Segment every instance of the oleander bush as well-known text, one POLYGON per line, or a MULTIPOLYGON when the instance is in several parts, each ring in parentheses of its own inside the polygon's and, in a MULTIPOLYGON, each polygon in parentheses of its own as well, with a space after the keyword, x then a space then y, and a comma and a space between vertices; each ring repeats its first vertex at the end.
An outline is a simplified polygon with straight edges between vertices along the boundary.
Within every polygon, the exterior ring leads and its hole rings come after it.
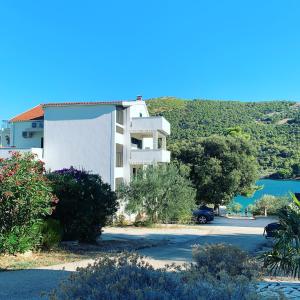
POLYGON ((14 254, 20 252, 25 252, 28 250, 32 250, 40 244, 42 236, 40 229, 40 225, 44 217, 51 214, 53 209, 53 204, 58 201, 53 194, 51 186, 44 174, 44 170, 43 163, 37 159, 33 154, 21 154, 17 152, 12 152, 10 158, 0 160, 0 253, 5 253, 14 254))
POLYGON ((78 240, 84 242, 94 242, 101 233, 101 228, 108 222, 110 217, 117 211, 118 204, 116 195, 111 189, 110 185, 103 182, 100 176, 91 174, 85 171, 75 169, 71 167, 70 169, 64 169, 53 172, 47 175, 52 184, 53 189, 59 200, 52 217, 60 222, 63 230, 63 240, 78 240))
POLYGON ((150 299, 162 300, 160 299, 189 300, 197 299, 214 300, 218 299, 227 300, 248 300, 261 299, 256 292, 254 284, 245 276, 237 276, 234 280, 229 276, 223 273, 218 279, 210 274, 206 276, 202 274, 198 278, 194 273, 190 271, 188 266, 184 269, 176 268, 173 266, 160 269, 155 269, 144 261, 143 258, 135 254, 124 253, 114 256, 103 256, 93 265, 83 269, 79 269, 79 272, 75 273, 48 296, 51 300, 76 299, 85 299, 127 300, 150 299))

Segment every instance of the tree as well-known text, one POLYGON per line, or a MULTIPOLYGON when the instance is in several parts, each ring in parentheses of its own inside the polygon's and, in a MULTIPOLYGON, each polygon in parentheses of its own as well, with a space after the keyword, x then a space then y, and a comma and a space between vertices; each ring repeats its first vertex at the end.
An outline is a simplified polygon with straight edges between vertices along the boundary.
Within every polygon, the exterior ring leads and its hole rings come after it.
POLYGON ((262 197, 254 203, 251 208, 251 212, 256 215, 261 215, 263 214, 264 216, 277 214, 280 209, 288 205, 290 201, 287 197, 276 197, 272 195, 265 195, 262 197))
POLYGON ((120 197, 126 201, 126 210, 131 213, 146 213, 150 221, 155 222, 161 221, 166 222, 174 219, 178 220, 191 217, 191 211, 195 206, 195 191, 191 183, 186 177, 186 172, 183 166, 178 167, 173 164, 164 165, 149 166, 144 170, 140 171, 131 181, 128 185, 125 184, 120 187, 119 192, 120 197))
POLYGON ((118 206, 116 194, 111 189, 110 185, 103 182, 100 176, 87 173, 87 172, 75 169, 71 167, 70 169, 65 169, 53 172, 47 175, 52 184, 53 189, 59 201, 52 216, 51 217, 59 221, 63 229, 63 240, 77 240, 85 242, 94 242, 101 233, 101 227, 105 226, 107 219, 116 212, 118 206))
POLYGON ((275 237, 274 245, 272 250, 263 255, 265 265, 274 273, 276 274, 280 271, 289 276, 296 277, 300 278, 300 201, 292 194, 293 201, 294 202, 287 207, 280 210, 279 217, 279 222, 281 226, 275 237))
POLYGON ((248 195, 252 193, 255 187, 255 183, 258 178, 258 165, 255 156, 255 149, 251 146, 250 142, 243 138, 227 136, 228 137, 217 136, 213 136, 208 138, 198 140, 188 143, 179 153, 177 159, 184 163, 189 165, 191 170, 190 175, 193 182, 197 190, 197 203, 211 203, 217 206, 221 204, 228 204, 236 195, 248 195))
POLYGON ((13 152, 10 158, 0 160, 0 252, 13 254, 33 249, 38 246, 42 238, 40 230, 40 226, 43 218, 51 214, 54 203, 58 201, 52 192, 51 186, 44 175, 44 170, 43 163, 37 159, 33 154, 25 154, 23 155, 18 152, 13 152))

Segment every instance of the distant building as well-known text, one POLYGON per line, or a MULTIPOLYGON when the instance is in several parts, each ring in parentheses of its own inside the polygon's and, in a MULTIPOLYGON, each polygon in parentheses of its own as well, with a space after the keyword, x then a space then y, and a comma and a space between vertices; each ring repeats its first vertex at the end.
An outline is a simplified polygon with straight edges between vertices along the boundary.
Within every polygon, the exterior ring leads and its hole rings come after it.
POLYGON ((10 130, 8 121, 2 121, 2 123, 0 129, 0 146, 1 148, 10 147, 10 130))
MULTIPOLYGON (((72 166, 76 168, 83 169, 102 176, 104 181, 110 184, 113 189, 122 181, 128 182, 138 169, 150 164, 170 162, 170 152, 166 150, 166 138, 170 133, 170 123, 162 117, 150 117, 145 103, 139 96, 136 101, 90 102, 50 103, 37 106, 10 120, 10 144, 14 151, 36 153, 40 159, 44 161, 47 169, 56 170, 72 166)), ((10 149, 0 149, 0 157, 8 157, 10 149)))

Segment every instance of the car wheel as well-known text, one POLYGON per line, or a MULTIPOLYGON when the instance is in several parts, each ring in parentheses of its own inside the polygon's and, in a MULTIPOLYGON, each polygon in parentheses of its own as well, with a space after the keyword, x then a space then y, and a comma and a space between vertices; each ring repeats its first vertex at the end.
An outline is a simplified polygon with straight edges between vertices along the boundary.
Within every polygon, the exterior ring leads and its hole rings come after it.
POLYGON ((206 224, 208 222, 207 217, 202 215, 203 216, 198 216, 197 220, 199 224, 206 224))

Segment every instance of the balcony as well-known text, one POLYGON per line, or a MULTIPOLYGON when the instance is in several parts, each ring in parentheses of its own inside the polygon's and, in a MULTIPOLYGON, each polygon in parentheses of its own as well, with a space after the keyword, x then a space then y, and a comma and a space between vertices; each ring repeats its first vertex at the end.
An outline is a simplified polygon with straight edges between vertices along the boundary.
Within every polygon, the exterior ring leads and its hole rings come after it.
POLYGON ((136 133, 145 132, 143 133, 149 132, 158 131, 165 135, 170 135, 170 123, 163 117, 142 117, 138 118, 132 118, 131 123, 130 132, 132 133, 136 133))
POLYGON ((159 149, 154 150, 152 149, 144 149, 142 150, 131 150, 130 160, 130 164, 134 165, 138 165, 142 164, 143 165, 157 163, 166 163, 170 162, 170 151, 159 149))

